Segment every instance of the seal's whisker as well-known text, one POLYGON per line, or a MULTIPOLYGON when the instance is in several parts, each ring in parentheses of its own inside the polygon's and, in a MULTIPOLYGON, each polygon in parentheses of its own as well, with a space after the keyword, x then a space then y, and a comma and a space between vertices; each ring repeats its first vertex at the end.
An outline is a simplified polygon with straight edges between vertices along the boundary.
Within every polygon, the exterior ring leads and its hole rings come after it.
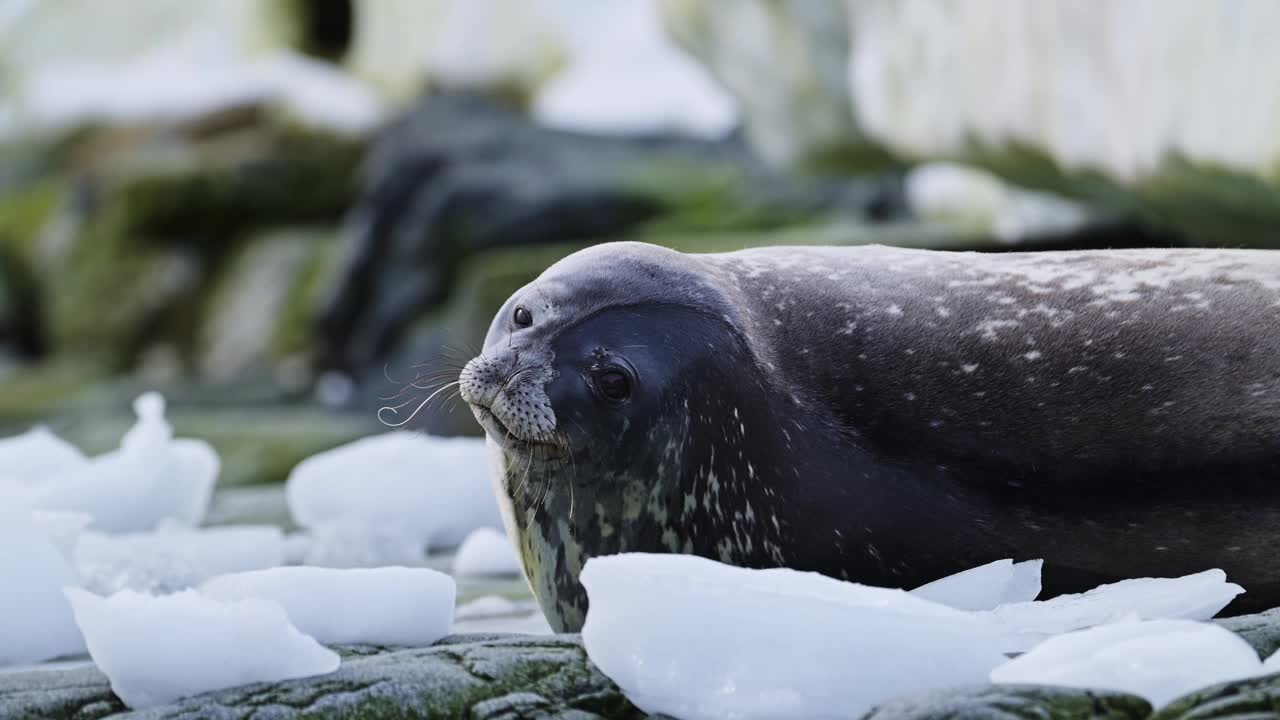
MULTIPOLYGON (((433 392, 415 408, 413 412, 404 420, 398 423, 393 423, 389 422, 383 418, 383 412, 390 408, 384 407, 378 411, 378 418, 383 424, 393 428, 401 427, 413 420, 420 411, 434 398, 440 393, 448 388, 458 384, 461 381, 456 381, 438 389, 433 392)), ((394 412, 410 403, 405 403, 393 409, 392 412, 394 412)))

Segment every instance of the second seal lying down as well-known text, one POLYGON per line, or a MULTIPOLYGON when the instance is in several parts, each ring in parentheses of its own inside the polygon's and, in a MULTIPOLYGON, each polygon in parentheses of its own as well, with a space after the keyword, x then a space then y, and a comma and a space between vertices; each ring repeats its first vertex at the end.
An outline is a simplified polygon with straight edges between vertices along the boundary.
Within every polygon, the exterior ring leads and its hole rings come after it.
POLYGON ((505 304, 490 328, 483 352, 462 371, 460 390, 490 437, 496 484, 534 592, 556 631, 579 630, 587 607, 577 574, 590 556, 629 551, 691 553, 750 568, 783 566, 876 585, 909 588, 998 558, 1045 558, 1045 595, 1078 591, 1126 577, 1173 576, 1220 566, 1248 591, 1232 608, 1238 612, 1280 604, 1280 252, 1186 250, 974 254, 867 247, 763 249, 694 256, 639 243, 615 243, 584 250, 554 265, 505 304))

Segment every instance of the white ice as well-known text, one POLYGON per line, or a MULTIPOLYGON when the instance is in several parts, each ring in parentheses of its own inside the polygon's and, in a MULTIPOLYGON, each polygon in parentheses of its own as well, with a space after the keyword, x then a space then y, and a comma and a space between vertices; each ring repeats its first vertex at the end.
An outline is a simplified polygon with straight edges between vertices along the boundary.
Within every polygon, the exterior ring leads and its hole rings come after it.
POLYGON ((1263 674, 1280 673, 1280 651, 1275 651, 1263 664, 1263 674))
POLYGON ((48 131, 60 131, 95 122, 122 124, 184 120, 229 107, 259 103, 282 111, 302 124, 345 133, 359 134, 371 130, 386 116, 386 108, 373 92, 342 70, 285 51, 247 59, 235 57, 196 57, 187 47, 162 47, 133 59, 108 63, 77 61, 50 62, 34 69, 23 85, 24 92, 7 108, 17 110, 24 127, 48 131))
POLYGON ((1121 622, 1062 635, 1048 639, 1025 654, 993 670, 990 678, 994 683, 1039 684, 1116 690, 1143 696, 1157 708, 1182 695, 1217 683, 1260 675, 1264 670, 1256 652, 1239 636, 1214 624, 1181 620, 1121 622))
POLYGON ((1015 563, 1010 559, 997 561, 928 583, 911 591, 913 595, 963 610, 991 610, 1002 604, 1032 601, 1040 594, 1043 560, 1034 560, 1015 563))
POLYGON ((379 567, 390 565, 421 565, 425 559, 425 548, 420 531, 399 525, 378 526, 370 523, 367 518, 356 516, 344 519, 340 518, 313 525, 306 534, 306 542, 296 541, 290 551, 301 552, 300 564, 306 565, 339 568, 379 567))
POLYGON ((63 557, 74 565, 75 559, 75 549, 82 534, 92 521, 92 517, 83 513, 51 511, 31 511, 31 520, 53 543, 63 557))
POLYGON ((1214 569, 1178 578, 1148 578, 1132 579, 1097 587, 1085 593, 1059 596, 1045 601, 1011 603, 996 608, 989 615, 1009 630, 1003 645, 1008 652, 1022 652, 1053 635, 1114 622, 1130 616, 1143 620, 1167 619, 1206 620, 1212 618, 1244 589, 1228 581, 1223 571, 1214 569))
POLYGON ((339 569, 308 567, 282 567, 213 578, 200 587, 201 595, 220 600, 260 598, 280 603, 296 628, 327 645, 364 644, 395 646, 426 646, 447 635, 452 622, 456 593, 455 581, 446 574, 431 569, 392 567, 369 569, 339 569))
POLYGON ((220 602, 190 591, 164 596, 150 596, 126 590, 106 598, 78 589, 68 589, 67 594, 94 663, 108 676, 113 690, 130 708, 145 708, 169 703, 182 697, 257 682, 272 682, 329 673, 339 668, 339 656, 295 629, 278 603, 260 599, 220 602))
POLYGON ((475 599, 458 607, 454 615, 454 624, 451 632, 461 634, 477 632, 504 632, 543 635, 554 633, 534 600, 516 602, 501 596, 487 595, 475 599))
POLYGON ((30 512, 24 509, 0 507, 0 666, 30 663, 66 656, 84 654, 85 646, 62 591, 64 587, 78 587, 79 581, 73 568, 47 534, 32 521, 30 512))
POLYGON ((119 449, 93 458, 58 475, 39 485, 33 497, 33 505, 36 509, 86 513, 93 518, 92 528, 105 532, 140 532, 155 529, 162 520, 170 519, 187 525, 198 525, 206 513, 219 469, 219 460, 214 450, 205 441, 173 438, 172 428, 164 418, 164 400, 158 393, 146 393, 133 403, 138 421, 124 436, 119 449))
POLYGON ((490 528, 479 528, 468 535, 459 548, 454 558, 452 567, 454 575, 467 576, 518 575, 522 573, 522 565, 512 542, 503 531, 490 528))
POLYGON ((630 0, 618 3, 583 3, 572 0, 553 0, 544 3, 564 36, 569 58, 565 66, 538 91, 533 110, 536 119, 549 125, 583 131, 632 134, 676 131, 712 138, 725 137, 738 123, 737 105, 702 66, 674 44, 663 29, 656 0, 630 0))
MULTIPOLYGON (((296 466, 288 480, 286 493, 291 514, 299 525, 313 531, 313 553, 322 557, 326 552, 340 554, 342 543, 327 542, 323 534, 364 540, 372 550, 380 544, 398 555, 406 552, 405 544, 416 545, 418 555, 425 549, 455 547, 476 527, 502 527, 497 503, 491 488, 484 440, 473 438, 441 438, 406 432, 393 432, 366 438, 311 457, 296 466)), ((400 557, 384 559, 371 558, 371 565, 405 561, 400 557)))
POLYGON ((692 720, 700 718, 855 717, 876 703, 893 696, 920 689, 985 682, 992 669, 1005 661, 994 640, 999 633, 988 618, 940 605, 904 592, 841 582, 815 574, 784 570, 747 570, 692 556, 630 554, 592 558, 580 574, 591 604, 582 635, 590 658, 642 709, 692 720))
POLYGON ((60 438, 44 426, 38 426, 20 435, 0 439, 0 493, 4 487, 30 489, 49 479, 82 466, 87 460, 78 448, 60 438))
POLYGON ((87 532, 81 535, 75 551, 76 566, 89 589, 102 594, 107 594, 124 589, 157 593, 172 592, 193 587, 216 575, 275 567, 285 562, 285 546, 282 530, 273 526, 234 526, 204 529, 193 529, 171 525, 162 525, 158 532, 116 535, 87 532))

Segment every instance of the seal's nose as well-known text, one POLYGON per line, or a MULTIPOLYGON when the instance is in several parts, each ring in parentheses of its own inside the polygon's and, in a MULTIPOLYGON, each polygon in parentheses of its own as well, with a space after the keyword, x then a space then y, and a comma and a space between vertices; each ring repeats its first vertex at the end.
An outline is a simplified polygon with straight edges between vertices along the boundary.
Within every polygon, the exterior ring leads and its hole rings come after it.
POLYGON ((463 369, 459 377, 460 397, 470 405, 490 408, 509 374, 511 363, 502 361, 500 357, 482 354, 469 361, 463 369))

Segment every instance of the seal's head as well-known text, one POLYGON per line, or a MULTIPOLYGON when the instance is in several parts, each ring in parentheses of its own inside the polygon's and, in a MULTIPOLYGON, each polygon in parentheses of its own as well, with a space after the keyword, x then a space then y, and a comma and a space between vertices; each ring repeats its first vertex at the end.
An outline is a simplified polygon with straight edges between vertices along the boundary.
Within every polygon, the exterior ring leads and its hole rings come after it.
POLYGON ((551 267, 536 281, 516 292, 497 314, 489 330, 483 353, 469 362, 460 376, 460 392, 491 440, 518 459, 539 450, 544 459, 579 461, 605 453, 616 463, 652 430, 651 424, 688 385, 688 366, 703 364, 726 347, 719 337, 695 344, 686 341, 697 333, 730 334, 721 317, 708 309, 708 288, 686 265, 674 261, 675 252, 639 243, 613 243, 580 252, 551 267))
MULTIPOLYGON (((699 493, 723 492, 713 463, 727 458, 716 447, 743 457, 740 444, 744 430, 765 413, 743 398, 744 367, 750 354, 730 319, 731 307, 692 256, 641 243, 612 243, 581 251, 552 266, 537 280, 515 293, 494 318, 482 353, 467 364, 460 378, 460 393, 486 431, 495 457, 495 478, 510 532, 519 544, 526 571, 554 628, 571 631, 580 625, 586 602, 575 578, 589 556, 634 550, 693 551, 688 514, 705 511, 714 503, 697 501, 691 484, 701 482, 699 493)), ((706 526, 708 542, 718 535, 706 526)))

